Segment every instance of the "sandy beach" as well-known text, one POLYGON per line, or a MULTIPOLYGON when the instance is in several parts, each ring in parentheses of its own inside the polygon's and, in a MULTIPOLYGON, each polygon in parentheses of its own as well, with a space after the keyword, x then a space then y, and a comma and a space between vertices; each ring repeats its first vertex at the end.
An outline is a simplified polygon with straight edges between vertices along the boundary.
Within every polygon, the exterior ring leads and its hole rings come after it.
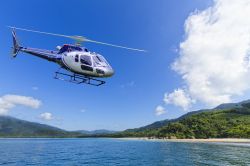
POLYGON ((126 137, 128 138, 119 138, 117 139, 128 140, 139 140, 154 141, 158 141, 175 142, 191 142, 196 143, 194 142, 201 143, 203 142, 206 143, 212 142, 217 143, 215 142, 222 143, 249 143, 250 145, 250 139, 246 139, 230 138, 219 138, 203 139, 160 139, 154 138, 140 137, 136 138, 130 137, 126 137))

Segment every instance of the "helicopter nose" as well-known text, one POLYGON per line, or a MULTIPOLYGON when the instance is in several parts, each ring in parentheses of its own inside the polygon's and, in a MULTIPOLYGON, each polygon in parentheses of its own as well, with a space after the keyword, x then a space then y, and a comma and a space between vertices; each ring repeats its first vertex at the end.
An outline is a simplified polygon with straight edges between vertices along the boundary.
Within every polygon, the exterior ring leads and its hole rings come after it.
POLYGON ((110 68, 105 71, 105 75, 108 77, 112 77, 110 76, 114 75, 114 70, 111 68, 110 68))

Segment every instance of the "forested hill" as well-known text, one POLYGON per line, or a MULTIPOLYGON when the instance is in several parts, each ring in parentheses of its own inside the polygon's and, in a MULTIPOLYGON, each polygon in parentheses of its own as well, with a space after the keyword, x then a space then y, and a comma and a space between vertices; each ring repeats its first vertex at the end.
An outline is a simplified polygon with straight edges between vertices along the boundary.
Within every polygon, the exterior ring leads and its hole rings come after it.
POLYGON ((70 137, 75 135, 78 133, 74 133, 70 132, 54 127, 42 124, 31 122, 26 121, 7 116, 0 116, 0 137, 70 137))
POLYGON ((111 135, 111 136, 116 137, 141 137, 174 138, 233 138, 250 138, 250 101, 245 101, 243 102, 234 104, 234 103, 220 105, 214 109, 208 110, 202 110, 194 112, 189 113, 177 119, 161 121, 161 123, 157 122, 150 125, 135 129, 126 130, 122 132, 111 135))
POLYGON ((223 110, 239 108, 246 107, 247 104, 250 104, 250 100, 246 100, 238 103, 227 103, 221 104, 215 107, 216 108, 208 109, 203 109, 196 111, 189 112, 185 114, 178 118, 174 119, 168 119, 160 121, 155 122, 151 124, 141 127, 132 129, 128 129, 125 131, 138 131, 144 131, 150 129, 157 129, 162 127, 168 124, 168 123, 177 121, 194 114, 205 112, 210 112, 214 111, 223 110))
POLYGON ((145 137, 168 138, 228 138, 232 137, 237 138, 250 138, 250 100, 238 103, 222 104, 213 109, 207 109, 191 112, 188 113, 176 119, 160 121, 151 124, 140 128, 134 129, 129 129, 122 132, 115 132, 117 133, 103 131, 96 134, 87 134, 82 131, 71 132, 54 127, 46 125, 17 119, 12 117, 6 116, 0 116, 0 137, 103 137, 101 136, 110 137, 145 137))
POLYGON ((88 131, 84 130, 74 131, 68 131, 55 127, 43 124, 21 120, 13 117, 7 116, 0 116, 0 137, 11 137, 15 138, 32 137, 56 138, 60 138, 69 137, 69 138, 74 137, 97 137, 98 135, 115 133, 117 131, 111 131, 103 129, 101 130, 88 131))

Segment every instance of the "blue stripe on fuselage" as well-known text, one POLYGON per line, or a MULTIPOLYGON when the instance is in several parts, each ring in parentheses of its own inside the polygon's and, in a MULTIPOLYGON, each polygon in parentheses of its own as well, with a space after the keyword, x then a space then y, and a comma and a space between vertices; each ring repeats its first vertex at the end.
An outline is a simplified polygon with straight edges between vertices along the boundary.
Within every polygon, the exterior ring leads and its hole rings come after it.
POLYGON ((57 62, 61 60, 61 55, 57 54, 57 51, 53 51, 40 49, 32 48, 28 48, 23 47, 20 51, 31 54, 38 57, 45 59, 49 61, 57 62))

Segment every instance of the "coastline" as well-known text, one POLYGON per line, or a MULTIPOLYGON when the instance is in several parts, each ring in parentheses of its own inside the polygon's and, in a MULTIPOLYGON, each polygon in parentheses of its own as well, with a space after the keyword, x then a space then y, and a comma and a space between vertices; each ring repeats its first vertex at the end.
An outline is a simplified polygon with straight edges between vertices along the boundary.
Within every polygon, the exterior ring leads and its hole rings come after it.
POLYGON ((155 138, 139 137, 138 138, 132 137, 127 137, 125 138, 118 138, 116 139, 127 140, 137 140, 152 141, 156 141, 173 142, 180 142, 201 143, 245 143, 250 144, 250 139, 233 138, 217 138, 201 139, 163 139, 155 138))
POLYGON ((0 137, 0 140, 8 139, 12 140, 11 139, 15 140, 16 139, 84 139, 89 138, 100 139, 98 138, 113 139, 123 140, 132 141, 150 141, 155 142, 153 141, 166 142, 176 142, 193 143, 240 143, 249 144, 250 146, 250 139, 246 138, 218 138, 200 139, 178 139, 174 138, 170 139, 166 138, 157 138, 139 137, 124 137, 120 138, 106 137, 81 137, 83 138, 75 137, 0 137))

